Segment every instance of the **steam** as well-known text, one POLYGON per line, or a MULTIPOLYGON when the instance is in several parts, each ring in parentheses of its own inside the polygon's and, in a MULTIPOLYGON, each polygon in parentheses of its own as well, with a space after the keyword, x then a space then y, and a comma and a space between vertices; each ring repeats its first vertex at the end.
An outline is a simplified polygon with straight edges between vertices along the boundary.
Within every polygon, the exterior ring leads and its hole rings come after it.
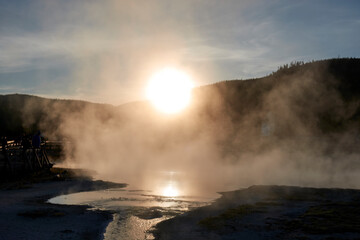
MULTIPOLYGON (((353 130, 323 134, 318 117, 321 113, 331 112, 337 120, 350 116, 356 108, 348 107, 334 89, 337 80, 323 68, 318 69, 310 69, 281 77, 273 76, 277 82, 270 87, 265 80, 258 79, 245 82, 231 82, 202 87, 194 90, 193 101, 188 109, 176 115, 168 115, 159 113, 146 102, 132 103, 118 107, 95 104, 86 104, 82 107, 61 104, 46 104, 41 108, 47 108, 49 115, 44 118, 43 125, 45 136, 48 124, 55 119, 60 119, 57 131, 66 142, 66 161, 63 165, 94 170, 97 178, 120 182, 126 182, 135 187, 160 191, 169 181, 176 183, 181 194, 194 194, 229 190, 256 184, 277 184, 319 187, 332 187, 359 188, 358 135, 353 130), (235 95, 230 91, 236 86, 243 88, 250 96, 241 96, 242 102, 238 102, 235 95)), ((30 121, 33 104, 29 104, 24 116, 30 121)))
MULTIPOLYGON (((276 78, 276 87, 270 86, 265 82, 255 79, 242 93, 242 98, 236 97, 236 82, 232 89, 221 84, 193 90, 193 104, 181 114, 170 116, 160 114, 145 103, 135 103, 117 107, 93 104, 46 102, 40 105, 35 101, 26 102, 23 116, 26 126, 30 126, 39 119, 34 109, 43 109, 48 115, 41 116, 40 127, 45 136, 66 138, 66 165, 94 170, 99 178, 127 183, 131 185, 150 189, 162 187, 163 182, 171 179, 167 173, 174 172, 173 176, 184 193, 195 193, 201 191, 221 191, 257 184, 276 184, 335 187, 359 187, 359 167, 355 164, 359 156, 358 151, 353 151, 358 143, 356 133, 335 134, 325 137, 319 128, 317 116, 330 111, 340 119, 352 114, 354 108, 345 108, 342 100, 330 85, 314 80, 323 73, 335 85, 336 79, 321 68, 302 73, 276 78), (231 106, 238 103, 236 109, 231 106)), ((247 46, 241 50, 233 50, 234 39, 228 39, 228 46, 208 43, 215 40, 196 22, 211 25, 211 29, 224 29, 223 22, 206 19, 195 21, 205 1, 199 1, 196 9, 190 4, 173 5, 147 1, 138 2, 109 0, 100 2, 91 1, 84 6, 80 1, 73 1, 69 4, 52 1, 47 2, 39 1, 33 7, 36 11, 43 32, 36 36, 28 36, 28 42, 23 43, 23 36, 19 37, 11 49, 17 49, 21 46, 33 46, 28 55, 50 55, 57 59, 69 59, 73 66, 70 74, 73 81, 68 87, 78 99, 90 99, 97 102, 111 102, 116 104, 144 98, 142 88, 153 71, 168 66, 180 66, 200 83, 220 78, 214 61, 221 60, 241 61, 257 60, 269 49, 283 49, 273 45, 251 51, 253 46, 247 46), (197 69, 197 74, 191 74, 190 65, 197 69), (166 18, 170 13, 174 18, 166 18)), ((256 41, 265 39, 273 31, 272 23, 244 22, 240 29, 238 21, 229 21, 233 31, 242 32, 241 37, 249 36, 249 42, 263 46, 256 41)), ((233 17, 246 10, 245 6, 251 5, 250 1, 246 1, 235 8, 233 4, 220 4, 224 13, 231 11, 233 17)), ((6 53, 6 58, 25 60, 23 51, 6 53)), ((32 58, 26 63, 19 62, 14 68, 27 67, 32 58)), ((267 42, 279 43, 277 38, 267 42)))

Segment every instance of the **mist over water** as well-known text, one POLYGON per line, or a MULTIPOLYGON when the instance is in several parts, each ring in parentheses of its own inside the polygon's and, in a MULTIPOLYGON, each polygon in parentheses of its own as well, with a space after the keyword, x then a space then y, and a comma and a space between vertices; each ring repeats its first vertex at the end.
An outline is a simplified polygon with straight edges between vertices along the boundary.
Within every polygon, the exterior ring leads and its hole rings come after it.
MULTIPOLYGON (((359 103, 355 101, 344 102, 344 97, 337 92, 338 77, 331 73, 327 64, 316 64, 299 72, 283 72, 266 79, 226 82, 194 89, 192 101, 187 109, 178 114, 168 115, 159 113, 145 102, 130 103, 117 107, 105 105, 75 103, 27 102, 22 113, 25 128, 30 127, 36 122, 40 122, 40 130, 49 138, 58 137, 65 141, 65 166, 78 167, 94 170, 97 178, 128 183, 132 186, 153 189, 160 192, 170 183, 178 185, 179 191, 183 193, 224 191, 255 184, 277 184, 332 187, 359 187, 358 161, 359 125, 355 120, 352 127, 332 131, 333 124, 356 115, 359 103), (46 113, 36 118, 40 109, 46 113)), ((32 14, 36 16, 40 31, 26 38, 22 35, 6 42, 18 43, 10 49, 16 49, 20 46, 30 46, 29 53, 52 56, 54 65, 69 59, 71 67, 67 77, 71 80, 65 88, 78 98, 104 102, 121 103, 127 99, 142 100, 147 79, 158 69, 167 66, 180 67, 194 77, 196 84, 214 81, 232 75, 219 67, 220 59, 239 64, 237 72, 250 76, 264 71, 277 64, 276 60, 265 65, 260 59, 262 49, 245 48, 236 50, 231 43, 244 38, 257 45, 265 39, 269 26, 246 21, 246 13, 254 11, 263 4, 255 1, 242 1, 236 5, 231 3, 211 4, 201 0, 194 3, 168 3, 143 1, 139 4, 128 1, 98 1, 91 1, 84 5, 82 1, 67 3, 35 1, 29 5, 32 14), (231 38, 221 31, 225 25, 232 29, 241 29, 241 37, 231 38), (216 12, 223 15, 230 22, 210 17, 216 12), (211 15, 198 14, 200 10, 211 15), (239 22, 235 16, 243 16, 239 22)), ((24 61, 24 55, 10 50, 7 57, 24 61)), ((265 41, 277 43, 271 49, 282 50, 281 41, 265 41)), ((40 65, 48 65, 50 61, 46 62, 41 61, 40 65)))
MULTIPOLYGON (((0 102, 2 130, 5 135, 32 134, 39 129, 48 140, 59 140, 63 145, 62 160, 54 166, 87 169, 95 179, 129 184, 129 189, 121 189, 79 194, 81 200, 72 204, 88 204, 96 208, 110 210, 115 217, 106 230, 105 239, 145 239, 146 231, 156 223, 209 203, 222 192, 258 185, 290 185, 312 187, 347 188, 360 188, 360 59, 334 59, 309 63, 291 63, 270 74, 279 65, 293 60, 345 55, 359 56, 357 39, 359 29, 358 4, 350 3, 313 4, 281 1, 270 2, 254 0, 230 1, 198 0, 194 1, 142 0, 137 1, 115 0, 93 0, 51 1, 34 0, 30 1, 3 3, 0 9, 0 49, 0 78, 5 80, 0 86, 2 92, 24 92, 44 96, 81 99, 98 103, 68 100, 53 100, 15 94, 0 102), (188 105, 178 104, 181 111, 177 113, 170 107, 165 115, 145 100, 146 86, 161 69, 179 70, 188 74, 195 85, 188 105), (266 77, 248 80, 234 80, 214 83, 222 79, 244 78, 267 75, 266 77), (193 197, 211 197, 198 204, 193 197)), ((166 91, 165 99, 160 98, 160 106, 168 102, 166 91)), ((180 84, 173 93, 179 93, 180 84)), ((156 100, 160 95, 154 90, 156 100)))
POLYGON ((160 192, 170 184, 175 184, 181 195, 230 190, 257 184, 271 184, 328 187, 359 188, 359 152, 357 147, 359 142, 357 128, 353 127, 324 134, 325 125, 319 117, 330 112, 335 119, 344 119, 356 111, 357 105, 346 104, 335 90, 336 78, 327 72, 326 67, 312 69, 283 77, 275 78, 274 85, 260 79, 241 82, 226 82, 194 89, 193 100, 188 108, 177 114, 167 115, 158 112, 145 102, 130 104, 118 107, 113 115, 105 118, 101 110, 89 107, 73 115, 65 116, 59 128, 61 133, 68 141, 66 147, 66 166, 77 167, 94 170, 97 178, 128 183, 132 186, 160 192))

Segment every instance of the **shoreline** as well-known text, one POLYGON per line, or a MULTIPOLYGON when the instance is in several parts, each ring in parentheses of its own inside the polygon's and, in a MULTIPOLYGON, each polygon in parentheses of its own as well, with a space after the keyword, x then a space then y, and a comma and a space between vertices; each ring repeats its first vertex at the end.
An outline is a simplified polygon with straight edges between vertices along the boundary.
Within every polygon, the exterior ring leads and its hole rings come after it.
POLYGON ((309 240, 326 239, 340 239, 345 240, 358 239, 360 232, 359 226, 360 222, 360 190, 356 189, 322 188, 268 185, 254 185, 245 189, 226 192, 212 204, 162 222, 156 225, 153 231, 155 239, 168 240, 193 239, 201 240, 234 239, 305 239, 309 240))
POLYGON ((65 194, 87 191, 102 190, 112 188, 120 188, 128 186, 125 184, 107 182, 99 180, 95 181, 85 176, 71 176, 61 177, 57 174, 52 179, 35 183, 20 184, 20 189, 15 182, 15 187, 5 188, 3 187, 0 191, 0 230, 0 240, 11 239, 79 239, 103 239, 106 228, 112 220, 112 213, 107 211, 93 210, 89 210, 90 206, 68 205, 52 204, 47 202, 50 198, 65 194))

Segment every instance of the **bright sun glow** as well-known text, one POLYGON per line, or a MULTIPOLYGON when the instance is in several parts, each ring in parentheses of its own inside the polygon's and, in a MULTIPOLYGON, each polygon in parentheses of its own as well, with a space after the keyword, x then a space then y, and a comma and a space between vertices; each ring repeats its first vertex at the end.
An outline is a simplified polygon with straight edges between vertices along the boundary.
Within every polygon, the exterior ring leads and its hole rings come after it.
POLYGON ((147 97, 153 104, 156 108, 163 112, 168 113, 174 113, 178 112, 183 109, 189 104, 191 97, 191 89, 193 88, 193 84, 189 76, 185 73, 176 69, 172 68, 166 68, 154 74, 150 79, 147 89, 147 97))
POLYGON ((168 197, 175 197, 179 196, 179 193, 176 187, 175 187, 171 184, 168 185, 163 189, 162 194, 163 196, 168 197))

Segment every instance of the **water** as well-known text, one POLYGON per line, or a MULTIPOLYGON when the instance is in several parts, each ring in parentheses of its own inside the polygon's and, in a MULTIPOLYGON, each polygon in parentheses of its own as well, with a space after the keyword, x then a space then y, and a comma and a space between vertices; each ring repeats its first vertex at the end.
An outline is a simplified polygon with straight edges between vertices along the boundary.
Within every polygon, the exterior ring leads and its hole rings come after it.
MULTIPOLYGON (((198 197, 184 196, 166 196, 156 195, 151 191, 118 188, 113 189, 98 191, 76 193, 67 195, 63 195, 50 199, 49 202, 55 204, 84 205, 90 205, 94 209, 113 211, 113 221, 108 225, 104 236, 106 240, 124 239, 135 240, 154 239, 150 231, 157 223, 181 214, 192 209, 210 204, 218 195, 198 197)), ((169 191, 170 195, 175 195, 176 191, 169 191)))

